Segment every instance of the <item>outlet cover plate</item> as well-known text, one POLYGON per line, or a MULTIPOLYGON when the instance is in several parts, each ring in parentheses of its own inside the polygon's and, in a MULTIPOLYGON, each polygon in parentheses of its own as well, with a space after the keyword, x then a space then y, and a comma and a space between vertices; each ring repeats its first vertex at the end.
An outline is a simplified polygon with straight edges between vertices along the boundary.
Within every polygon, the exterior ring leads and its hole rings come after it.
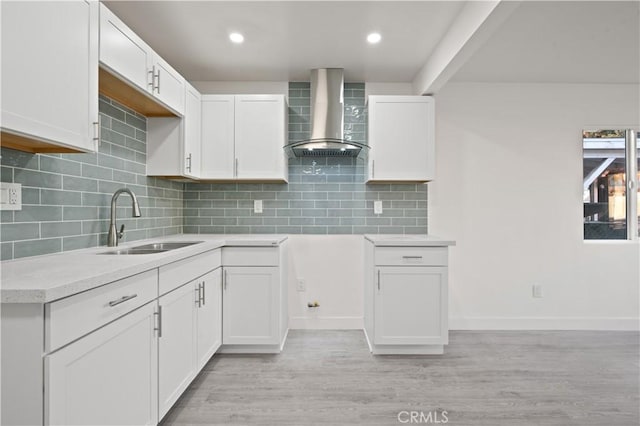
POLYGON ((22 197, 21 184, 1 182, 0 185, 0 210, 22 210, 22 197))

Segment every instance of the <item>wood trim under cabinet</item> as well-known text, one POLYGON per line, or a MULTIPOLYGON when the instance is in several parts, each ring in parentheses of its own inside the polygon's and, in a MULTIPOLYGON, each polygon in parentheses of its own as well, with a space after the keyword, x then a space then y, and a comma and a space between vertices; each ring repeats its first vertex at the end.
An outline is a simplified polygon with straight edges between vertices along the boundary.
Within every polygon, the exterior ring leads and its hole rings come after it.
POLYGON ((148 95, 131 86, 119 78, 115 76, 101 66, 99 69, 99 93, 112 99, 130 108, 147 117, 176 117, 176 114, 160 104, 148 95))
POLYGON ((0 132, 0 146, 7 148, 30 153, 84 153, 81 150, 68 148, 52 143, 36 139, 18 135, 4 131, 0 132))

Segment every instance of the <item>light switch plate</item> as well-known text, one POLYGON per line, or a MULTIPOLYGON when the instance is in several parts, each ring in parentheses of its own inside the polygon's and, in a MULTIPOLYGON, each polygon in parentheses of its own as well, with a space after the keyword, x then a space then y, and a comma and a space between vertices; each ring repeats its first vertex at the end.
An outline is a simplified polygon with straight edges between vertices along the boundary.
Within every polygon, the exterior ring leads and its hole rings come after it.
POLYGON ((0 182, 0 210, 22 210, 22 197, 21 184, 14 183, 10 183, 0 182))
POLYGON ((263 204, 262 200, 254 200, 254 213, 263 213, 263 204))
POLYGON ((378 200, 379 201, 374 201, 374 214, 382 214, 383 212, 383 210, 382 201, 378 200))

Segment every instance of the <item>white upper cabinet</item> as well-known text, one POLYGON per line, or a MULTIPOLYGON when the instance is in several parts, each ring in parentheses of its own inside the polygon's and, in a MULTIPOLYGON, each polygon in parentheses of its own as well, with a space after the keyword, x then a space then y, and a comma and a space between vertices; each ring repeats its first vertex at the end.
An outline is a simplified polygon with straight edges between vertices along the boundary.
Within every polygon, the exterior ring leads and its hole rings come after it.
POLYGON ((183 115, 185 107, 185 79, 163 59, 122 21, 103 4, 100 4, 100 66, 118 79, 114 79, 109 75, 101 74, 101 91, 122 103, 148 116, 158 116, 183 115), (161 107, 153 105, 153 101, 161 103, 161 107))
POLYGON ((435 170, 435 159, 434 98, 425 96, 368 96, 368 138, 370 149, 368 163, 368 177, 367 182, 372 183, 381 182, 425 182, 433 179, 435 170))
POLYGON ((200 176, 201 170, 201 145, 202 129, 201 112, 202 106, 200 93, 190 84, 186 83, 185 98, 184 135, 184 171, 186 175, 196 177, 200 176))
POLYGON ((206 179, 234 179, 235 165, 234 138, 234 95, 202 95, 202 115, 201 176, 206 179))
POLYGON ((1 92, 2 96, 2 146, 33 152, 88 152, 97 150, 98 124, 98 6, 96 2, 83 1, 69 2, 2 2, 1 26, 2 54, 1 92))
POLYGON ((284 146, 286 142, 286 107, 283 95, 237 95, 235 99, 235 135, 236 179, 278 180, 287 181, 287 163, 284 151, 284 146))
POLYGON ((287 182, 287 163, 283 147, 286 141, 287 129, 286 103, 284 95, 204 95, 203 99, 202 112, 202 165, 201 178, 207 180, 268 181, 287 182))
POLYGON ((158 54, 153 55, 154 60, 152 70, 153 75, 152 84, 152 92, 156 98, 180 114, 185 114, 185 79, 164 60, 158 54))
POLYGON ((100 3, 100 61, 109 71, 145 92, 150 91, 152 84, 152 75, 153 57, 153 52, 151 48, 104 5, 100 3))
POLYGON ((201 151, 201 96, 199 92, 186 82, 183 87, 185 100, 185 113, 183 117, 148 117, 147 122, 147 175, 154 176, 177 177, 183 176, 197 179, 200 175, 201 151))

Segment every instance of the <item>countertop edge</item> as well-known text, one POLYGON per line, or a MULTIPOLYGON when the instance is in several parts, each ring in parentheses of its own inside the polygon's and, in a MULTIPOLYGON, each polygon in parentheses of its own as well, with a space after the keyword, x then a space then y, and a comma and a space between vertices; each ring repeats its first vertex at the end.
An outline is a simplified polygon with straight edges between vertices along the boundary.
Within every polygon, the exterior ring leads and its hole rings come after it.
MULTIPOLYGON (((207 238, 202 243, 173 251, 162 253, 160 257, 145 259, 141 263, 86 277, 48 289, 27 288, 23 289, 15 287, 9 288, 0 285, 0 302, 4 304, 44 304, 65 298, 86 291, 172 263, 210 251, 225 247, 278 247, 288 239, 288 235, 248 235, 180 234, 170 236, 134 241, 118 247, 120 248, 147 243, 151 243, 166 240, 197 240, 201 238, 207 238)), ((62 256, 66 254, 85 255, 95 256, 104 251, 115 250, 115 247, 107 247, 101 246, 64 253, 57 253, 52 255, 38 256, 38 259, 54 256, 62 256)), ((20 262, 29 262, 32 258, 15 259, 20 262)))

